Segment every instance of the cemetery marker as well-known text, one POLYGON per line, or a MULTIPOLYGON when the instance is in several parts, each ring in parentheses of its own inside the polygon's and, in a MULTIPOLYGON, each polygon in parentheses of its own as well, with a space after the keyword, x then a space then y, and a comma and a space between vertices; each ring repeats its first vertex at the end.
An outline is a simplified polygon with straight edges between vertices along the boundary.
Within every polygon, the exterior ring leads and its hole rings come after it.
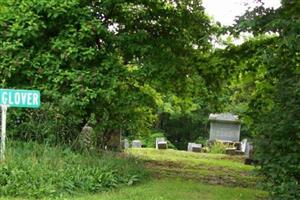
POLYGON ((1 134, 0 155, 0 160, 3 161, 5 160, 5 148, 6 128, 6 120, 7 108, 9 107, 30 108, 39 108, 40 106, 40 92, 36 90, 25 90, 5 89, 0 89, 0 103, 2 112, 1 113, 1 134))

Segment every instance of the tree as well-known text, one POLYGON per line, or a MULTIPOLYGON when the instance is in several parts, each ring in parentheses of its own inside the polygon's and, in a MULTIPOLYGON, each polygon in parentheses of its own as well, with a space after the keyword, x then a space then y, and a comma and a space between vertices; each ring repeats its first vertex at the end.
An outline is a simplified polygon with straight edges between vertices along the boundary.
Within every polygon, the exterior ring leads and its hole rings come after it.
POLYGON ((300 2, 296 0, 287 1, 283 0, 281 8, 275 9, 266 9, 262 6, 258 7, 253 10, 248 12, 238 20, 234 28, 234 33, 237 34, 243 31, 248 31, 253 33, 257 38, 247 42, 241 46, 232 48, 232 52, 235 52, 239 61, 239 68, 235 79, 234 88, 239 90, 234 96, 234 103, 238 102, 244 104, 243 111, 252 132, 255 136, 255 147, 256 156, 261 166, 261 172, 265 175, 267 188, 270 192, 272 199, 300 199, 300 189, 299 185, 300 177, 300 148, 299 144, 300 138, 300 90, 300 75, 299 71, 300 51, 300 22, 299 18, 300 2), (270 36, 264 36, 268 33, 274 33, 270 36))
POLYGON ((157 113, 170 110, 176 107, 180 110, 190 110, 194 104, 192 97, 202 91, 205 86, 203 78, 194 65, 195 59, 205 54, 211 47, 209 42, 211 34, 214 30, 201 5, 201 1, 161 1, 139 0, 132 1, 116 0, 93 1, 81 0, 73 0, 61 2, 53 0, 0 0, 0 44, 0 58, 1 88, 35 88, 41 90, 43 106, 41 110, 33 113, 29 111, 18 113, 18 137, 31 131, 33 135, 38 135, 40 131, 47 132, 58 141, 72 143, 83 126, 88 122, 96 124, 98 133, 106 135, 121 129, 135 133, 139 133, 151 126, 157 117, 157 113), (31 117, 33 126, 41 127, 41 130, 30 129, 27 122, 31 117), (54 122, 46 125, 56 127, 48 128, 42 123, 50 119, 54 122))

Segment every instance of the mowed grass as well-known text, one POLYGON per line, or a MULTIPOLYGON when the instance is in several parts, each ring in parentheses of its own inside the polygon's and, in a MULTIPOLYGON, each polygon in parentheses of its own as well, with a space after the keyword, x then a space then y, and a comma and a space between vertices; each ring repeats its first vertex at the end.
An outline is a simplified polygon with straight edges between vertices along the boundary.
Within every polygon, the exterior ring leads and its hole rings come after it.
POLYGON ((80 197, 76 197, 63 198, 66 200, 72 200, 70 199, 79 200, 198 200, 202 199, 209 200, 250 200, 263 199, 267 195, 263 192, 258 190, 250 189, 238 188, 234 188, 222 186, 217 186, 201 184, 194 181, 191 181, 179 179, 162 179, 158 180, 153 180, 147 183, 138 186, 132 187, 128 187, 113 191, 100 194, 89 195, 85 195, 80 197))
POLYGON ((166 150, 158 150, 151 148, 142 148, 144 149, 133 148, 126 151, 127 154, 144 160, 148 169, 153 172, 153 176, 162 177, 173 177, 177 178, 180 177, 184 179, 190 179, 204 183, 216 184, 219 185, 236 186, 249 188, 257 188, 258 184, 257 183, 260 178, 254 174, 254 167, 249 165, 244 165, 244 158, 241 156, 233 156, 221 154, 198 153, 174 150, 170 149, 166 150))
POLYGON ((243 162, 243 156, 232 156, 223 154, 201 153, 197 153, 184 151, 180 151, 171 149, 163 150, 159 150, 151 148, 132 148, 127 150, 128 154, 147 160, 165 161, 169 161, 185 163, 187 165, 192 165, 199 164, 217 167, 222 167, 235 170, 239 170, 250 171, 254 169, 254 167, 249 165, 245 165, 243 162))
MULTIPOLYGON (((259 178, 253 175, 254 166, 248 166, 243 164, 243 158, 239 156, 231 156, 220 154, 213 154, 195 153, 173 150, 158 150, 157 149, 128 149, 121 157, 136 157, 142 160, 147 168, 152 174, 152 178, 144 181, 138 185, 117 187, 117 188, 99 193, 79 192, 69 196, 67 195, 52 197, 37 198, 47 200, 53 199, 72 200, 137 200, 197 200, 201 199, 210 200, 262 200, 267 198, 267 193, 254 186, 259 178)), ((0 197, 0 200, 22 200, 27 198, 19 197, 15 198, 11 197, 0 197)))

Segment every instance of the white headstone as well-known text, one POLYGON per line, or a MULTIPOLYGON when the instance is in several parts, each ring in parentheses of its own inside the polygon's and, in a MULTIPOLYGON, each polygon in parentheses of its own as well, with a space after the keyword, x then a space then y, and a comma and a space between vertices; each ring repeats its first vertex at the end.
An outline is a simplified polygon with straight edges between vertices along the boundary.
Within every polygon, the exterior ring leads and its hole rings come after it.
POLYGON ((253 145, 251 143, 247 143, 246 146, 245 152, 245 156, 249 158, 250 157, 250 153, 253 152, 253 145))
POLYGON ((245 153, 246 151, 247 146, 248 142, 247 144, 247 139, 243 139, 241 143, 241 151, 245 153))
POLYGON ((191 152, 192 150, 192 148, 193 144, 196 144, 194 143, 188 143, 188 147, 187 150, 191 152))
POLYGON ((156 149, 167 149, 167 140, 166 142, 164 138, 156 138, 156 149))
POLYGON ((202 144, 190 143, 188 143, 188 151, 191 152, 200 152, 202 148, 202 144))
POLYGON ((141 148, 142 146, 142 144, 140 140, 133 140, 132 143, 132 148, 141 148))
POLYGON ((124 139, 123 142, 123 147, 124 149, 128 149, 129 147, 129 141, 126 139, 124 139))

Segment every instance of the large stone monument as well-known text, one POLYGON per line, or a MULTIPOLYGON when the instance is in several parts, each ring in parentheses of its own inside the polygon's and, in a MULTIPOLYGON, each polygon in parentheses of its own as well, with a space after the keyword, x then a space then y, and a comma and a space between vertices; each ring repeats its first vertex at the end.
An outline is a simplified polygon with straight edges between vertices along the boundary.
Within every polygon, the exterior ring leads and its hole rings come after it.
POLYGON ((238 142, 240 139, 240 131, 241 125, 240 120, 239 120, 237 115, 234 115, 230 113, 221 113, 219 114, 211 114, 209 115, 210 127, 210 135, 209 140, 217 140, 234 142, 238 142))

